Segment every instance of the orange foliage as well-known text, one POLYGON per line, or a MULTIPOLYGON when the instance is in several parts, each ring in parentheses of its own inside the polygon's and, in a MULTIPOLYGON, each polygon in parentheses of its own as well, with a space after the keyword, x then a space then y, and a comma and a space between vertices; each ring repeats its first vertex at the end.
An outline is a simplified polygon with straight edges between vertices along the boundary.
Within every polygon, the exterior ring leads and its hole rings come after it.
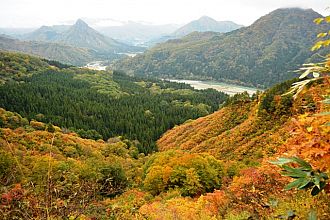
MULTIPOLYGON (((235 105, 227 107, 213 114, 179 126, 169 131, 157 142, 160 150, 164 151, 170 149, 183 149, 195 152, 207 152, 224 161, 228 168, 238 162, 250 158, 254 160, 259 159, 260 167, 243 168, 232 180, 228 179, 221 189, 201 197, 205 202, 203 208, 219 218, 224 218, 225 213, 231 212, 238 213, 244 210, 250 212, 252 217, 270 216, 275 208, 269 205, 269 199, 274 197, 278 201, 289 201, 296 196, 296 191, 284 191, 283 188, 291 179, 280 175, 279 169, 268 162, 278 157, 297 156, 311 163, 313 168, 321 170, 330 174, 330 127, 323 124, 330 121, 330 115, 315 115, 323 111, 330 112, 330 106, 320 102, 325 96, 330 94, 330 82, 327 78, 323 83, 316 84, 300 93, 293 106, 293 116, 278 127, 275 122, 260 122, 256 113, 258 103, 248 103, 241 107, 235 105), (249 115, 244 120, 240 120, 233 126, 232 120, 243 115, 249 115)), ((318 206, 322 216, 329 214, 329 210, 322 208, 327 205, 328 197, 322 194, 317 200, 313 200, 309 207, 318 206)), ((275 101, 281 100, 281 96, 274 96, 275 101)))
POLYGON ((281 144, 287 139, 288 135, 286 126, 274 126, 273 122, 265 122, 257 117, 257 103, 253 102, 242 105, 235 105, 224 108, 210 115, 182 125, 175 128, 165 133, 157 142, 159 149, 163 151, 170 149, 176 149, 189 150, 193 152, 207 152, 219 159, 228 160, 228 159, 237 160, 245 160, 249 159, 255 161, 259 161, 262 157, 273 154, 277 146, 281 144))

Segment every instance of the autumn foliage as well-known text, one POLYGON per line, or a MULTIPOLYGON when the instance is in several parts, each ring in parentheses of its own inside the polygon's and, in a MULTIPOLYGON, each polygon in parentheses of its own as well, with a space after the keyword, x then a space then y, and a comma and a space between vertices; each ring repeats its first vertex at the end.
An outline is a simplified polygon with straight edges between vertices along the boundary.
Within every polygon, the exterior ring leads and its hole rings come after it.
POLYGON ((192 153, 176 150, 171 150, 164 152, 155 154, 147 161, 144 167, 144 179, 143 183, 145 189, 155 195, 173 189, 178 189, 183 196, 194 196, 203 194, 206 192, 210 192, 221 186, 221 179, 223 175, 222 163, 211 156, 207 154, 192 153))

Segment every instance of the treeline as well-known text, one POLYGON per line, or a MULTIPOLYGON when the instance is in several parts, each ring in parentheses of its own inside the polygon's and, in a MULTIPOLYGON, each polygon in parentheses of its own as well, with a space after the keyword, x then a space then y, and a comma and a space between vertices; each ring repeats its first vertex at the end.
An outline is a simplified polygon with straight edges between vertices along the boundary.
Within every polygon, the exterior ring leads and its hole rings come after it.
MULTIPOLYGON (((244 28, 220 35, 216 33, 194 33, 177 40, 173 40, 158 44, 144 53, 133 58, 129 58, 120 60, 115 64, 115 68, 138 75, 150 75, 165 78, 173 78, 214 80, 263 88, 267 88, 278 83, 296 77, 294 70, 298 68, 302 63, 319 60, 318 56, 312 56, 312 52, 308 49, 314 44, 315 38, 315 33, 326 32, 326 28, 316 25, 311 21, 321 16, 317 13, 311 10, 293 9, 279 9, 261 18, 249 27, 244 28)), ((326 55, 327 51, 323 50, 318 52, 322 55, 326 55)))
MULTIPOLYGON (((139 86, 136 82, 138 78, 131 78, 121 73, 113 73, 113 80, 119 85, 121 90, 126 94, 118 98, 112 97, 107 94, 98 93, 96 89, 91 87, 90 82, 75 79, 71 69, 67 71, 64 69, 60 71, 48 69, 42 73, 23 78, 25 83, 18 84, 14 82, 7 83, 0 87, 0 102, 2 107, 8 110, 20 113, 23 117, 27 117, 29 120, 34 119, 66 128, 71 128, 81 134, 85 135, 90 133, 93 137, 101 137, 105 140, 114 136, 123 136, 132 140, 136 139, 140 142, 139 149, 140 152, 148 153, 156 150, 155 141, 168 129, 189 119, 193 119, 210 113, 218 109, 219 105, 226 100, 227 95, 213 90, 208 90, 202 91, 192 90, 188 93, 180 94, 180 92, 168 92, 159 94, 151 92, 149 88, 139 86)), ((154 80, 152 84, 164 88, 168 88, 179 89, 184 88, 189 89, 186 85, 154 80)))

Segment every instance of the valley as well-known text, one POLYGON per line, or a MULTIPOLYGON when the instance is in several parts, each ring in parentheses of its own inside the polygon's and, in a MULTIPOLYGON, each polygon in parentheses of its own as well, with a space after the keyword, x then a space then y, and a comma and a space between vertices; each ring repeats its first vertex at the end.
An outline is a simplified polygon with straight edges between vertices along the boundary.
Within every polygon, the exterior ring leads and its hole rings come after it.
POLYGON ((321 8, 320 1, 295 0, 277 1, 206 0, 184 1, 80 1, 76 0, 55 2, 36 0, 14 1, 4 0, 0 23, 0 220, 42 220, 96 220, 100 219, 119 220, 292 220, 300 219, 317 220, 330 220, 330 17, 321 8))
MULTIPOLYGON (((286 80, 291 79, 297 76, 294 71, 304 62, 317 62, 320 57, 312 53, 309 48, 314 44, 316 36, 315 33, 323 32, 326 28, 326 24, 316 25, 312 21, 322 15, 310 9, 290 8, 281 8, 264 15, 252 24, 227 33, 207 32, 193 32, 179 39, 173 39, 156 45, 144 53, 133 58, 128 58, 122 59, 115 63, 114 68, 128 73, 132 75, 155 76, 163 78, 206 79, 211 79, 217 81, 225 80, 238 82, 242 85, 264 89, 286 80)), ((324 49, 318 52, 321 56, 327 53, 324 49)))

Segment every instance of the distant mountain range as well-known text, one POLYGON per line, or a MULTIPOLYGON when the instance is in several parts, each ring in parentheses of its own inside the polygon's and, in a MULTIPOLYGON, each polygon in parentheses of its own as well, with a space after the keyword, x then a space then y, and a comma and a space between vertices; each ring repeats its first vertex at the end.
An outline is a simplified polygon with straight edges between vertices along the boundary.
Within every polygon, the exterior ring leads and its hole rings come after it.
MULTIPOLYGON (((75 40, 77 32, 82 29, 88 29, 89 35, 93 36, 98 35, 97 40, 101 42, 107 41, 106 46, 107 49, 109 43, 112 50, 114 45, 118 45, 120 41, 128 45, 142 46, 146 47, 151 46, 157 43, 164 42, 169 39, 180 38, 191 33, 196 31, 201 32, 211 31, 225 33, 236 29, 242 27, 242 26, 230 21, 218 21, 206 16, 200 18, 182 26, 177 24, 153 25, 141 22, 127 21, 129 22, 118 21, 111 19, 94 19, 84 18, 93 29, 89 27, 87 28, 88 24, 81 19, 79 19, 75 25, 63 25, 43 26, 38 29, 16 28, 0 28, 0 34, 5 34, 22 40, 37 41, 43 41, 61 43, 65 43, 72 46, 85 47, 87 38, 81 41, 83 42, 78 44, 75 40), (104 39, 105 36, 111 39, 104 39), (101 34, 104 35, 103 37, 98 36, 101 34), (75 41, 71 41, 73 37, 75 41), (95 33, 97 31, 100 33, 95 33)), ((99 49, 99 45, 90 45, 92 49, 99 49)))
POLYGON ((164 42, 170 39, 180 38, 191 33, 196 31, 201 32, 205 32, 209 31, 225 33, 239 28, 243 26, 230 21, 218 21, 206 16, 204 16, 199 19, 192 21, 185 25, 180 27, 181 26, 173 24, 159 25, 151 25, 143 24, 135 22, 129 22, 126 24, 120 26, 98 27, 95 28, 105 35, 126 43, 138 45, 151 46, 157 43, 164 42))
POLYGON ((0 28, 0 35, 7 35, 13 37, 18 38, 26 34, 30 33, 35 30, 37 29, 35 28, 0 28))
POLYGON ((129 22, 120 26, 95 27, 99 32, 107 36, 128 44, 139 45, 145 45, 145 42, 151 41, 153 39, 157 39, 165 35, 169 35, 179 28, 179 25, 174 24, 156 25, 151 25, 134 22, 129 22))
POLYGON ((37 41, 22 41, 15 39, 2 35, 0 35, 0 50, 14 51, 21 52, 53 60, 56 60, 65 63, 75 65, 79 65, 77 66, 83 65, 95 59, 95 55, 93 51, 85 48, 78 48, 62 44, 56 43, 45 42, 37 41))
POLYGON ((40 56, 41 57, 79 66, 95 60, 112 60, 124 56, 123 53, 140 52, 145 49, 141 47, 131 46, 117 41, 111 38, 105 36, 90 27, 83 21, 80 19, 73 25, 43 26, 36 30, 28 34, 25 34, 22 38, 23 40, 14 39, 6 35, 0 35, 0 49, 4 50, 17 51, 40 56))
POLYGON ((57 38, 64 32, 68 30, 71 26, 69 25, 56 25, 52 26, 41 26, 40 28, 28 33, 26 33, 22 36, 19 38, 23 40, 42 41, 56 41, 57 38))
POLYGON ((119 42, 113 39, 103 35, 92 28, 86 23, 82 20, 78 19, 74 25, 70 26, 43 26, 25 37, 26 40, 43 41, 60 43, 76 47, 91 49, 102 53, 106 52, 110 53, 123 52, 128 52, 141 51, 143 48, 131 46, 119 42))
POLYGON ((224 33, 232 31, 240 28, 244 26, 243 25, 239 25, 231 21, 217 21, 207 16, 203 16, 197 20, 195 20, 187 24, 175 31, 172 35, 173 36, 177 37, 177 38, 185 36, 191 33, 196 31, 199 32, 208 32, 208 31, 224 33))
POLYGON ((118 69, 123 70, 131 74, 175 78, 208 79, 260 87, 267 87, 295 76, 292 71, 296 69, 312 55, 310 49, 316 40, 317 33, 325 29, 324 27, 313 24, 314 19, 322 16, 311 9, 307 10, 295 8, 289 9, 278 9, 262 17, 249 27, 244 27, 234 31, 225 34, 213 33, 193 33, 181 39, 171 40, 158 45, 142 54, 135 57, 120 61, 114 66, 118 69))
POLYGON ((192 21, 185 25, 179 28, 175 31, 170 34, 161 36, 162 37, 151 39, 153 40, 151 40, 144 44, 148 46, 153 46, 159 43, 162 43, 167 41, 168 40, 181 38, 190 34, 190 33, 197 32, 213 32, 226 33, 240 28, 244 26, 240 25, 239 25, 231 21, 217 21, 207 16, 204 16, 196 20, 192 21))

